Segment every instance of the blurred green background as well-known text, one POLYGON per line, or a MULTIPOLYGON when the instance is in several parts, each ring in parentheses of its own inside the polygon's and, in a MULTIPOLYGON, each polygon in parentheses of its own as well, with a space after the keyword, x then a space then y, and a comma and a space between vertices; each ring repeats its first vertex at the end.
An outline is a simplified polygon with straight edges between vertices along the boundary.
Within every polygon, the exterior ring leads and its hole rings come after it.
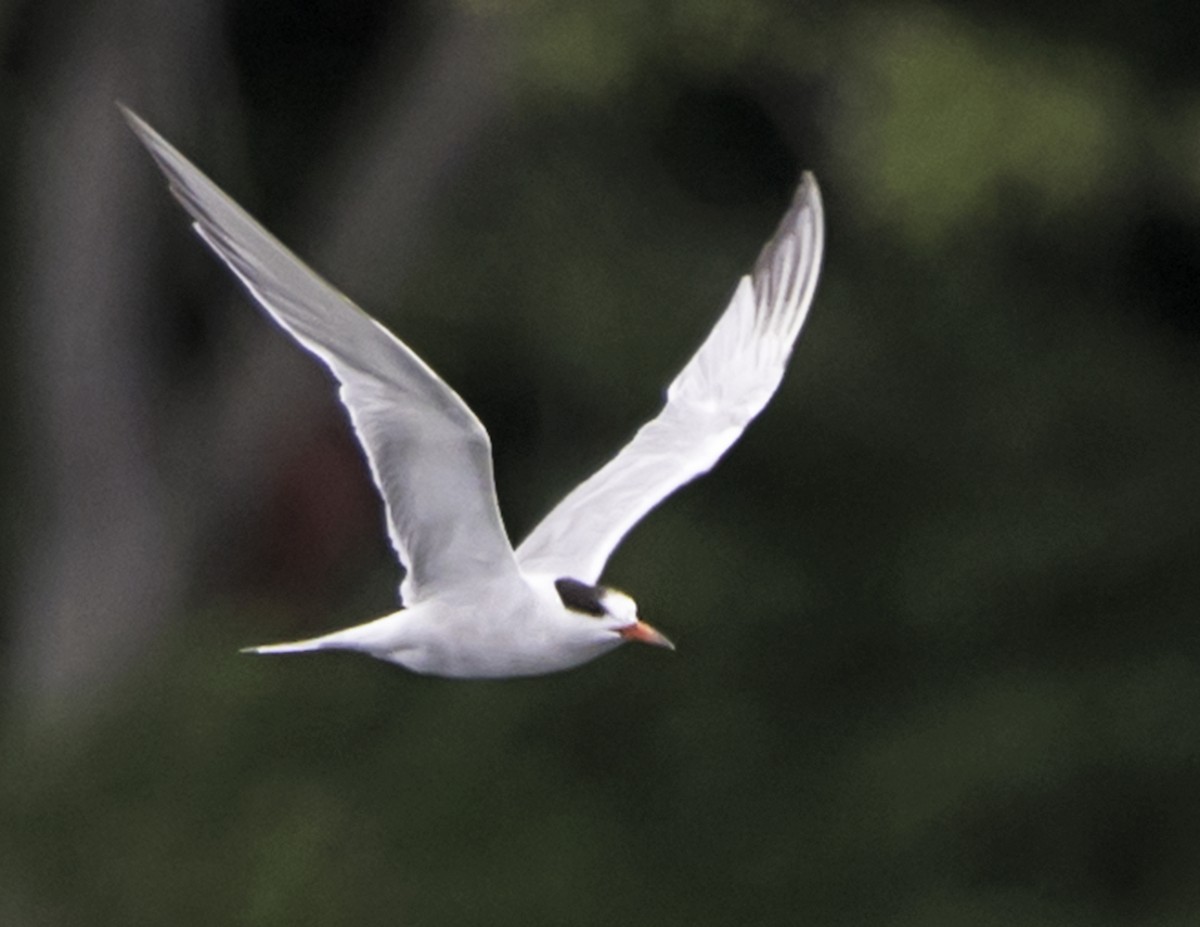
POLYGON ((1200 7, 977 0, 957 4, 858 2, 229 0, 0 2, 0 286, 10 334, 0 344, 0 539, 7 594, 0 620, 0 922, 6 925, 596 924, 1189 925, 1200 923, 1200 570, 1200 7), (465 396, 491 430, 506 524, 517 538, 648 417, 781 216, 801 168, 815 171, 826 195, 827 259, 815 306, 779 395, 712 475, 677 494, 628 538, 605 574, 680 646, 677 655, 631 647, 567 675, 508 682, 441 682, 348 654, 251 660, 236 647, 330 630, 391 610, 397 577, 366 471, 324 374, 260 316, 197 241, 112 104, 118 98, 138 111, 326 276, 391 326, 465 396))

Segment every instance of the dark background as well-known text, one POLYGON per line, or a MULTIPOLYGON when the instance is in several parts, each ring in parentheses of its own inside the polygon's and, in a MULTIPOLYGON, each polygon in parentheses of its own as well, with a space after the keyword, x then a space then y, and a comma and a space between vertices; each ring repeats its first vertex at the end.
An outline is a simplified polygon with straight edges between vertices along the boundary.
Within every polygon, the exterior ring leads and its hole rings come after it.
POLYGON ((7 579, 0 623, 0 920, 6 925, 589 924, 1188 925, 1200 922, 1200 698, 1196 606, 1200 585, 1200 6, 1178 3, 794 3, 783 0, 298 2, 9 0, 0 14, 0 286, 8 333, 0 342, 0 561, 7 579), (826 195, 827 259, 815 306, 779 395, 712 475, 680 492, 628 537, 605 575, 680 645, 677 654, 632 647, 566 675, 509 682, 441 682, 348 654, 253 660, 235 649, 352 624, 392 609, 396 578, 374 493, 327 378, 250 305, 197 240, 112 103, 131 105, 327 277, 387 323, 463 394, 492 432, 505 521, 517 538, 655 411, 664 387, 701 339, 782 213, 801 169, 814 170, 826 195))

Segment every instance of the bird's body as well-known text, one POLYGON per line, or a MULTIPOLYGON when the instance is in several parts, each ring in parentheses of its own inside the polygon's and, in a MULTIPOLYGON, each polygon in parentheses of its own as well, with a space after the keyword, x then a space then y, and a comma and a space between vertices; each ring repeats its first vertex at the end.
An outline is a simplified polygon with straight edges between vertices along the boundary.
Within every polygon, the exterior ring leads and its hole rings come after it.
POLYGON ((550 576, 527 576, 516 582, 497 582, 439 596, 369 622, 306 641, 255 647, 257 653, 288 653, 327 649, 357 650, 400 665, 414 672, 456 678, 503 678, 536 675, 570 669, 618 647, 625 639, 609 630, 610 624, 597 617, 584 617, 565 608, 550 576))
POLYGON ((172 191, 192 216, 196 232, 228 266, 269 316, 331 371, 385 505, 389 538, 407 573, 401 587, 402 609, 378 619, 308 640, 249 648, 256 653, 290 653, 331 649, 359 651, 420 673, 450 677, 491 678, 545 674, 578 666, 630 640, 671 647, 667 638, 638 618, 636 604, 625 594, 598 584, 605 562, 625 534, 652 508, 681 485, 710 469, 776 391, 814 293, 823 249, 823 220, 816 182, 806 174, 785 217, 707 339, 669 387, 665 407, 607 464, 565 497, 515 551, 505 533, 495 494, 490 441, 485 429, 461 398, 403 343, 308 268, 136 115, 125 109, 129 123, 170 180, 172 191))

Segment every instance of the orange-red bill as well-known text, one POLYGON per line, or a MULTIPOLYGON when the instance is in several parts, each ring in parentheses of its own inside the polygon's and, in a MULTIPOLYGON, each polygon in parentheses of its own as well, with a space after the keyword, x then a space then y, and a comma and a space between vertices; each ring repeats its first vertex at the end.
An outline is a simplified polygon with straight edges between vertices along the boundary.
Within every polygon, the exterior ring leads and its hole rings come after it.
POLYGON ((639 642, 669 649, 675 651, 675 646, 671 641, 657 630, 645 622, 637 621, 636 623, 619 630, 619 635, 626 640, 639 642))

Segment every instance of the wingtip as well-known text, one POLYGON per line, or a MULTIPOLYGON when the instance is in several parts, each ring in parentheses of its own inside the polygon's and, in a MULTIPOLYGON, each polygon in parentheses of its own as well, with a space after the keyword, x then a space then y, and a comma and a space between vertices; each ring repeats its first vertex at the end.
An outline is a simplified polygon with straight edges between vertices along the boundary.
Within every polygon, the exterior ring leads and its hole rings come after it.
POLYGON ((119 100, 115 104, 138 140, 151 156, 161 170, 165 173, 173 188, 179 175, 178 162, 187 160, 148 123, 134 111, 119 100))
POLYGON ((139 115, 122 100, 116 99, 114 104, 131 129, 141 138, 152 137, 157 134, 139 115))
POLYGON ((795 204, 806 204, 816 211, 822 210, 822 200, 820 188, 814 173, 808 170, 804 170, 794 198, 795 204))
MULTIPOLYGON (((813 172, 803 171, 791 204, 781 220, 774 234, 762 248, 751 274, 759 323, 789 353, 807 316, 819 277, 824 247, 824 216, 820 190, 813 172)), ((780 359, 786 361, 786 353, 780 359)))

